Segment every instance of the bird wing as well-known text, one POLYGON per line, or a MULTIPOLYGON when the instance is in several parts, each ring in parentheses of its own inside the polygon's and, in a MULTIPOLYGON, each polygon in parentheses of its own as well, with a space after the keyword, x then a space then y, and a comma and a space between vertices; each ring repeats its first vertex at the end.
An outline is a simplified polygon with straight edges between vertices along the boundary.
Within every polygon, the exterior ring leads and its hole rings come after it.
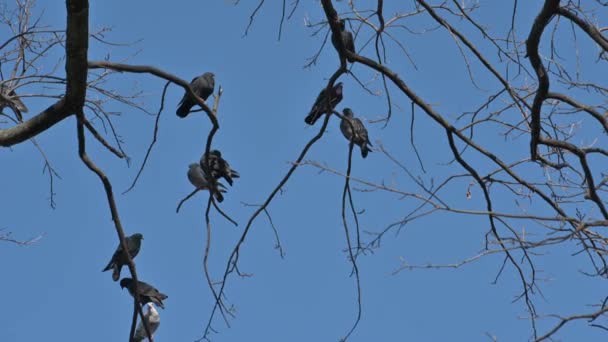
POLYGON ((350 141, 352 138, 352 133, 353 129, 351 126, 352 122, 353 121, 346 117, 341 120, 340 124, 340 128, 342 133, 346 139, 350 141), (351 124, 348 123, 350 122, 351 124))
POLYGON ((353 34, 349 31, 344 31, 342 32, 343 36, 343 41, 345 45, 346 50, 348 50, 354 53, 356 52, 355 50, 353 34))
POLYGON ((194 93, 205 100, 207 100, 207 99, 213 91, 214 87, 213 80, 208 80, 206 77, 202 76, 197 78, 193 81, 192 86, 194 93))
POLYGON ((26 113, 28 112, 28 108, 25 105, 17 95, 15 91, 16 90, 11 90, 8 95, 11 97, 11 101, 19 111, 26 113))
POLYGON ((189 180, 193 186, 194 186, 198 189, 204 189, 208 188, 208 184, 205 178, 204 173, 200 165, 196 165, 189 168, 187 175, 189 180))
POLYGON ((360 119, 356 118, 355 117, 352 121, 355 132, 355 136, 357 137, 358 143, 365 144, 368 140, 368 134, 367 130, 360 119))

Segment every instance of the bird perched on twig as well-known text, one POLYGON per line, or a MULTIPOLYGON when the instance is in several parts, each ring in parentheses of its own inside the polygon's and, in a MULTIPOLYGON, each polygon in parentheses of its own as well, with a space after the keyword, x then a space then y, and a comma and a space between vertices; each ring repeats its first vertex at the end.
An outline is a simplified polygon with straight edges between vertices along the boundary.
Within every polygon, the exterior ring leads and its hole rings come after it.
MULTIPOLYGON (((147 303, 146 305, 148 309, 144 315, 144 320, 147 324, 150 334, 153 336, 155 332, 158 328, 160 324, 160 316, 158 312, 152 303, 147 303)), ((138 325, 134 336, 131 342, 140 342, 147 338, 147 335, 145 329, 144 324, 141 320, 138 325)))
MULTIPOLYGON (((168 298, 168 296, 164 294, 159 292, 156 288, 142 281, 138 281, 137 286, 139 297, 139 301, 141 305, 151 302, 155 304, 164 309, 163 300, 168 298)), ((134 289, 134 284, 133 279, 129 278, 124 278, 120 281, 120 285, 123 289, 126 287, 131 295, 135 298, 134 289)))
POLYGON ((210 181, 203 170, 200 164, 194 163, 189 165, 189 169, 187 173, 188 178, 191 184, 200 190, 210 190, 218 201, 218 202, 222 202, 224 198, 222 194, 225 190, 219 188, 225 188, 225 186, 214 179, 210 181))
POLYGON ((200 164, 203 170, 206 174, 210 174, 214 179, 224 178, 228 183, 231 187, 233 184, 233 178, 239 178, 240 174, 235 170, 231 169, 230 165, 226 160, 222 158, 221 152, 218 150, 210 150, 208 156, 208 158, 206 153, 200 158, 200 164), (204 160, 208 159, 209 169, 207 171, 206 161, 204 160))
MULTIPOLYGON (((343 45, 346 50, 352 52, 354 55, 355 50, 353 34, 346 29, 346 22, 343 18, 340 21, 340 26, 341 32, 339 36, 332 34, 331 40, 334 47, 339 55, 339 51, 337 45, 339 37, 342 39, 343 45)), ((347 58, 350 63, 354 63, 354 59, 350 58, 347 58)))
POLYGON ((320 92, 308 115, 306 116, 305 121, 308 125, 313 125, 319 118, 323 113, 331 112, 342 99, 343 97, 343 86, 342 82, 338 82, 330 91, 329 98, 325 88, 320 92), (329 108, 328 105, 328 99, 329 101, 329 108))
POLYGON ((343 118, 340 124, 340 128, 344 136, 347 139, 360 147, 362 157, 366 158, 368 154, 371 150, 368 146, 372 146, 369 140, 367 130, 363 124, 360 119, 354 117, 354 114, 350 108, 343 108, 343 118))
MULTIPOLYGON (((127 259, 123 252, 122 246, 119 244, 110 261, 106 267, 101 271, 104 272, 113 269, 112 278, 114 281, 118 281, 122 267, 128 263, 127 259)), ((140 250, 141 244, 141 240, 143 240, 143 234, 136 233, 126 238, 127 248, 129 254, 132 260, 137 256, 140 250)))
POLYGON ((28 109, 25 105, 20 99, 17 95, 14 89, 12 89, 2 83, 0 86, 0 111, 7 107, 11 108, 14 113, 19 121, 22 121, 22 113, 27 113, 28 109))
MULTIPOLYGON (((199 97, 206 101, 211 94, 213 93, 215 84, 214 74, 210 72, 203 73, 203 75, 196 77, 191 81, 190 86, 195 94, 199 97)), ((197 104, 196 99, 191 96, 186 92, 180 102, 178 108, 176 112, 177 116, 183 118, 187 116, 190 112, 191 108, 197 104)))

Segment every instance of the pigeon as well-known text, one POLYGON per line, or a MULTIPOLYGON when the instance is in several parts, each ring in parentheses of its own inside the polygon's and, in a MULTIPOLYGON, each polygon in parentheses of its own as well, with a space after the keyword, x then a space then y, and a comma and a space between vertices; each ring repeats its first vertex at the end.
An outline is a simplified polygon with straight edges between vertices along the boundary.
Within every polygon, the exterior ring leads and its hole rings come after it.
MULTIPOLYGON (((119 244, 110 261, 106 267, 101 271, 104 272, 113 269, 112 278, 114 281, 118 281, 122 267, 127 264, 128 260, 123 253, 122 246, 119 244)), ((143 238, 143 234, 136 233, 126 238, 127 247, 131 259, 135 258, 138 254, 140 250, 141 245, 141 241, 143 238)))
POLYGON ((315 102, 308 115, 306 116, 305 121, 308 125, 313 125, 319 118, 324 113, 332 111, 338 103, 342 100, 343 96, 343 87, 342 82, 338 82, 331 90, 331 95, 329 103, 331 107, 327 108, 328 100, 325 87, 319 94, 315 102))
MULTIPOLYGON (((144 315, 144 320, 147 324, 150 333, 153 337, 155 331, 157 330, 160 324, 160 317, 157 311, 152 303, 147 303, 146 305, 148 308, 147 312, 144 315)), ((134 336, 131 342, 141 342, 148 337, 147 336, 144 325, 141 320, 138 325, 134 336)))
MULTIPOLYGON (((213 93, 215 84, 214 74, 210 72, 207 72, 202 75, 193 79, 190 84, 190 86, 195 94, 201 98, 206 101, 209 96, 213 93)), ((180 102, 178 108, 176 112, 177 116, 184 118, 189 114, 192 107, 197 104, 196 100, 186 92, 180 102)))
POLYGON ((0 111, 4 109, 4 107, 9 107, 15 114, 18 120, 22 122, 22 112, 27 114, 28 109, 25 105, 20 99, 17 95, 14 89, 9 88, 3 84, 0 87, 0 111))
POLYGON ((217 181, 213 180, 214 185, 210 185, 207 177, 202 168, 200 164, 193 163, 189 165, 189 169, 187 173, 188 178, 191 184, 195 186, 198 190, 211 190, 217 200, 221 203, 224 199, 222 193, 226 190, 218 188, 225 188, 225 186, 217 181))
POLYGON ((200 165, 205 172, 205 174, 210 174, 215 179, 224 178, 228 183, 231 187, 233 184, 233 178, 239 178, 240 174, 235 170, 231 169, 230 165, 226 160, 222 158, 220 150, 210 150, 208 160, 210 171, 209 173, 206 169, 206 163, 205 161, 207 153, 203 155, 200 160, 200 165))
POLYGON ((371 150, 368 146, 373 146, 369 140, 367 131, 360 119, 354 118, 354 114, 350 108, 343 108, 343 114, 344 118, 342 119, 340 124, 340 128, 344 136, 348 140, 359 146, 361 150, 361 154, 363 158, 366 158, 368 154, 371 150))
MULTIPOLYGON (((344 46, 346 50, 352 52, 354 55, 355 50, 353 34, 346 29, 346 22, 343 18, 340 21, 341 38, 344 46)), ((337 44, 339 38, 332 33, 331 41, 335 49, 339 53, 338 49, 337 44)), ((354 63, 354 59, 348 58, 349 63, 354 63)))
MULTIPOLYGON (((164 294, 159 292, 156 288, 142 281, 138 281, 137 285, 138 289, 139 299, 140 304, 144 305, 145 304, 151 302, 164 309, 163 300, 168 298, 168 296, 164 294)), ((126 287, 131 295, 134 296, 134 286, 133 279, 129 278, 123 278, 120 282, 121 289, 126 287)))

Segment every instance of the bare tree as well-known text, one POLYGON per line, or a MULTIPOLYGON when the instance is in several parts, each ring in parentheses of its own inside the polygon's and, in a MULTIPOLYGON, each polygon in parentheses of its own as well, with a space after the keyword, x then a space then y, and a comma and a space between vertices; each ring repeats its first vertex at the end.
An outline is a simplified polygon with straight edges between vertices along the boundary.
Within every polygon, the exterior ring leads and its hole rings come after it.
MULTIPOLYGON (((402 188, 352 176, 352 142, 345 171, 305 157, 311 147, 323 138, 331 118, 343 116, 329 104, 318 133, 305 145, 282 179, 251 215, 230 254, 219 282, 214 281, 207 266, 211 237, 210 208, 236 223, 221 210, 210 193, 205 213, 207 241, 204 257, 204 272, 215 302, 201 340, 210 338, 218 311, 226 325, 234 315, 225 298, 233 275, 246 276, 239 268, 241 248, 255 221, 263 212, 275 231, 276 245, 283 251, 269 209, 270 204, 300 166, 310 166, 344 178, 341 212, 347 249, 358 294, 357 317, 342 339, 347 340, 361 319, 362 301, 358 260, 379 247, 389 234, 432 214, 480 216, 486 219, 487 232, 478 237, 486 247, 467 258, 444 264, 402 264, 394 273, 417 269, 458 268, 491 255, 501 255, 496 282, 506 272, 520 281, 517 297, 527 312, 532 341, 548 340, 572 321, 585 320, 592 327, 608 330, 606 297, 598 297, 589 310, 582 308, 568 315, 538 312, 536 303, 542 287, 538 264, 546 256, 540 252, 565 246, 577 249, 572 261, 580 264, 579 254, 586 256, 580 267, 590 277, 608 277, 607 250, 608 238, 602 229, 608 226, 605 195, 608 179, 605 168, 608 122, 606 103, 607 89, 603 75, 588 70, 603 70, 608 44, 604 27, 606 2, 600 0, 576 1, 545 0, 530 27, 517 26, 518 0, 512 1, 506 27, 496 30, 488 28, 495 18, 488 17, 483 4, 476 1, 416 1, 386 4, 381 0, 363 5, 354 2, 320 0, 324 17, 306 20, 313 36, 325 32, 320 48, 307 62, 306 67, 314 67, 330 36, 341 37, 341 19, 354 35, 357 51, 349 51, 341 39, 334 40, 338 55, 335 71, 327 76, 327 92, 342 78, 353 78, 370 96, 380 96, 386 101, 385 114, 367 123, 385 127, 392 125, 399 97, 409 102, 409 141, 392 149, 381 144, 374 151, 389 160, 416 188, 402 188), (460 51, 460 65, 470 77, 458 82, 472 89, 461 113, 446 113, 433 103, 443 100, 441 92, 425 98, 399 69, 405 64, 415 71, 418 63, 408 47, 408 40, 440 33, 449 36, 460 51), (398 197, 410 208, 379 231, 361 231, 354 191, 384 193, 398 197), (415 124, 417 115, 431 120, 443 132, 444 146, 419 146, 415 124), (539 331, 537 321, 546 317, 556 320, 551 330, 539 331), (449 158, 438 168, 434 149, 442 148, 449 158), (400 150, 408 153, 407 164, 396 155, 400 150), (462 191, 463 196, 453 196, 454 191, 462 191)), ((34 138, 72 115, 76 118, 79 158, 102 182, 120 243, 126 251, 125 236, 110 179, 87 154, 87 137, 92 137, 118 158, 129 160, 113 127, 112 114, 103 106, 106 100, 118 101, 145 111, 137 101, 138 94, 124 94, 105 88, 104 80, 116 73, 146 73, 167 81, 162 93, 153 140, 139 169, 143 170, 153 146, 168 84, 178 85, 194 96, 188 82, 154 66, 88 60, 87 50, 90 39, 103 40, 104 31, 88 32, 88 1, 67 0, 67 29, 57 30, 43 26, 31 15, 32 1, 19 0, 15 11, 4 10, 1 19, 14 35, 0 46, 3 117, 8 120, 0 130, 0 146, 9 147, 30 141, 39 148, 50 178, 51 206, 53 202, 53 177, 58 176, 34 138), (50 107, 23 122, 23 105, 32 97, 48 98, 50 107), (62 56, 54 63, 45 58, 56 53, 62 56), (94 123, 111 128, 99 132, 94 123), (60 68, 64 63, 66 72, 62 76, 60 68)), ((204 149, 208 154, 219 126, 217 116, 222 92, 221 86, 211 106, 195 97, 211 123, 204 149)), ((288 5, 284 0, 278 27, 279 40, 284 26, 301 5, 299 0, 288 5)), ((253 10, 244 34, 253 29, 256 16, 263 6, 277 6, 260 0, 253 10)), ((133 336, 137 313, 143 317, 137 298, 129 337, 133 336)), ((136 266, 127 254, 131 276, 137 280, 136 266)), ((428 70, 424 72, 441 82, 443 76, 428 70)))
MULTIPOLYGON (((361 318, 361 297, 357 258, 367 250, 378 248, 387 234, 433 213, 446 212, 456 215, 479 215, 487 217, 489 228, 485 238, 485 249, 468 258, 448 264, 413 265, 405 262, 396 272, 424 268, 457 268, 489 255, 500 254, 505 258, 496 279, 509 268, 520 281, 522 289, 517 297, 527 308, 533 341, 547 340, 570 321, 587 320, 590 326, 608 330, 604 321, 608 309, 604 296, 591 303, 594 311, 566 316, 548 313, 558 321, 550 331, 537 331, 537 320, 544 317, 536 311, 535 299, 541 291, 537 263, 543 249, 573 244, 578 251, 573 255, 586 254, 588 263, 581 266, 589 277, 607 278, 606 254, 608 241, 602 230, 608 223, 605 199, 600 195, 606 191, 607 176, 600 160, 608 155, 605 145, 608 126, 606 111, 606 88, 604 80, 577 66, 590 62, 600 68, 606 60, 608 41, 600 24, 606 3, 599 1, 582 2, 546 0, 530 28, 515 25, 518 14, 518 1, 513 1, 510 24, 505 31, 495 32, 487 28, 493 18, 476 15, 484 9, 479 2, 442 1, 437 4, 422 0, 396 5, 398 11, 391 17, 385 16, 385 1, 379 0, 370 8, 350 0, 344 14, 338 14, 331 0, 320 0, 326 17, 309 23, 313 36, 330 26, 319 51, 308 60, 307 67, 313 66, 321 54, 330 35, 340 36, 340 20, 346 19, 355 35, 359 49, 354 54, 339 42, 336 47, 341 55, 379 76, 387 106, 386 115, 373 121, 390 125, 396 94, 404 94, 411 103, 410 145, 419 164, 420 173, 402 162, 383 145, 378 149, 419 187, 408 190, 351 177, 352 143, 346 171, 333 170, 322 163, 304 159, 309 147, 322 137, 329 119, 328 115, 319 132, 304 149, 285 177, 250 219, 227 264, 220 290, 221 297, 231 273, 238 273, 239 251, 255 218, 262 213, 298 166, 309 165, 345 178, 342 213, 348 249, 359 294, 358 316, 344 339, 350 336, 361 318), (444 30, 457 45, 475 93, 470 95, 474 105, 453 119, 429 103, 442 100, 438 93, 434 99, 422 98, 389 64, 408 62, 415 68, 403 31, 413 36, 424 35, 436 30, 444 30), (403 214, 400 221, 388 223, 384 230, 369 233, 370 239, 364 243, 360 237, 359 224, 350 186, 352 182, 362 185, 365 191, 378 191, 395 194, 412 203, 414 209, 403 214), (434 175, 425 165, 432 152, 416 145, 414 119, 419 110, 444 130, 451 161, 447 160, 449 177, 434 175), (475 210, 448 199, 450 192, 459 187, 466 187, 466 198, 470 199, 479 190, 483 206, 475 210), (529 153, 511 150, 512 144, 528 137, 529 153), (566 40, 576 46, 575 62, 565 58, 566 40), (503 142, 488 142, 485 132, 501 135, 503 142), (354 223, 353 228, 347 223, 346 206, 350 209, 354 223), (550 46, 542 56, 540 43, 550 46), (513 203, 513 207, 504 207, 505 202, 513 203)), ((340 76, 352 77, 371 94, 379 93, 368 89, 368 83, 360 82, 354 70, 341 58, 339 67, 329 79, 327 90, 340 76)), ((260 1, 251 16, 252 20, 265 1, 260 1)), ((211 331, 213 313, 204 336, 211 331)), ((292 3, 292 13, 300 2, 292 3)), ((279 33, 285 20, 281 17, 279 33)))

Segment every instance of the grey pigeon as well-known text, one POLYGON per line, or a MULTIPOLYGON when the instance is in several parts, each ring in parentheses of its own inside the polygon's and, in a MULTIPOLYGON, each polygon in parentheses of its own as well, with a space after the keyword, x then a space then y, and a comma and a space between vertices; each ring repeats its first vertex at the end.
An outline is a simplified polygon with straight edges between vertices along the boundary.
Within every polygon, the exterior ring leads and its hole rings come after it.
MULTIPOLYGON (((127 264, 128 261, 123 252, 122 246, 119 244, 110 261, 106 267, 101 271, 104 272, 113 269, 112 278, 114 281, 118 281, 122 267, 127 264)), ((136 257, 140 250, 141 245, 141 241, 143 238, 142 234, 137 233, 125 238, 129 254, 132 259, 136 257)))
POLYGON ((207 172, 206 168, 206 164, 205 160, 206 154, 201 157, 200 164, 202 168, 206 174, 210 174, 215 179, 224 178, 228 183, 231 187, 233 184, 233 178, 239 178, 240 174, 235 170, 231 169, 230 165, 226 160, 222 158, 221 152, 218 150, 210 150, 208 160, 210 172, 207 172))
MULTIPOLYGON (((206 101, 211 94, 213 93, 215 84, 214 74, 210 72, 207 72, 202 75, 195 78, 191 81, 190 86, 195 94, 201 98, 206 101)), ((196 99, 191 96, 186 92, 180 102, 178 108, 176 112, 177 116, 183 118, 187 116, 190 112, 191 108, 197 104, 196 99)))
POLYGON ((189 165, 189 169, 187 173, 188 178, 191 184, 200 190, 211 190, 218 202, 223 202, 224 198, 222 194, 225 190, 219 188, 225 188, 224 185, 214 180, 212 182, 215 184, 210 184, 200 164, 194 163, 189 165))
MULTIPOLYGON (((160 324, 160 317, 157 311, 152 303, 147 303, 147 311, 144 315, 144 320, 147 324, 150 334, 153 336, 155 332, 158 328, 160 324)), ((140 342, 147 338, 147 336, 144 325, 141 320, 138 325, 134 336, 131 342, 140 342)))
POLYGON ((360 119, 354 118, 354 114, 350 108, 343 108, 343 114, 344 118, 342 119, 340 124, 340 128, 344 136, 347 139, 360 147, 362 157, 366 158, 368 154, 371 150, 368 146, 372 146, 369 140, 367 131, 360 119))
MULTIPOLYGON (((159 292, 156 288, 142 281, 138 281, 137 286, 138 287, 139 301, 142 305, 151 302, 164 309, 163 300, 168 298, 168 296, 164 294, 159 292)), ((131 295, 135 298, 134 291, 134 284, 133 279, 129 278, 124 278, 120 281, 120 285, 123 289, 126 287, 131 295)))
POLYGON ((324 113, 332 111, 336 106, 343 98, 343 86, 342 82, 339 82, 330 90, 329 107, 328 109, 328 96, 326 93, 326 88, 323 89, 319 94, 315 102, 308 115, 306 116, 305 121, 308 125, 313 125, 319 118, 324 113))
POLYGON ((25 105, 20 99, 17 95, 14 89, 10 89, 7 85, 2 84, 0 87, 0 111, 7 107, 11 108, 11 109, 15 114, 18 120, 22 122, 22 113, 27 113, 28 109, 25 105))
MULTIPOLYGON (((355 53, 354 39, 352 33, 346 29, 346 23, 344 19, 341 19, 340 22, 341 35, 340 36, 342 40, 344 46, 346 50, 355 53)), ((332 33, 331 41, 334 47, 339 54, 337 44, 339 37, 332 33)), ((355 59, 347 58, 350 63, 353 63, 355 59)))

